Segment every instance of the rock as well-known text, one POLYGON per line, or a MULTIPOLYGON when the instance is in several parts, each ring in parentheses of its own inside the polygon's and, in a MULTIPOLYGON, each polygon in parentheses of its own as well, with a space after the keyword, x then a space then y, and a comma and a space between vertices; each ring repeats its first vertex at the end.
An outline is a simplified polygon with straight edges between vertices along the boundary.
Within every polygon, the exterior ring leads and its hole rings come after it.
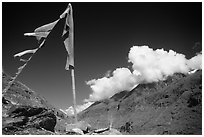
POLYGON ((7 105, 8 104, 11 102, 7 100, 3 97, 2 98, 2 103, 7 105))
POLYGON ((83 132, 84 133, 88 132, 91 128, 91 127, 87 122, 83 121, 79 121, 78 123, 74 124, 67 124, 66 127, 66 131, 72 131, 72 129, 77 128, 81 129, 83 132))
POLYGON ((95 130, 94 133, 101 133, 109 130, 109 126, 108 128, 103 128, 95 130))
POLYGON ((98 129, 96 130, 92 133, 89 135, 122 135, 118 130, 111 128, 105 128, 101 129, 98 129))
POLYGON ((40 115, 38 122, 39 121, 40 128, 41 127, 49 131, 50 131, 54 132, 56 130, 54 130, 56 123, 56 116, 52 113, 54 112, 45 112, 44 114, 40 115))
POLYGON ((112 128, 108 131, 106 131, 101 135, 123 135, 117 130, 112 128))
POLYGON ((83 131, 82 130, 78 128, 75 128, 71 130, 79 134, 84 135, 83 131))
POLYGON ((38 107, 24 106, 16 106, 18 105, 14 106, 10 109, 9 115, 12 117, 26 116, 29 117, 34 116, 39 114, 45 110, 46 109, 38 107))
MULTIPOLYGON (((35 135, 43 135, 47 134, 50 135, 55 134, 55 128, 57 120, 57 109, 55 108, 51 105, 42 97, 37 93, 33 91, 20 82, 15 81, 7 91, 2 96, 2 134, 11 135, 30 135, 28 134, 35 135)), ((11 81, 11 77, 4 73, 3 72, 2 83, 2 87, 3 89, 7 86, 9 81, 11 81)))
POLYGON ((15 105, 17 106, 13 106, 6 112, 8 113, 8 117, 4 117, 2 124, 3 126, 3 133, 8 134, 20 134, 21 131, 23 135, 25 133, 28 131, 28 128, 32 128, 43 129, 53 132, 54 132, 54 128, 56 124, 56 117, 53 112, 53 111, 45 109, 46 108, 40 108, 28 106, 19 106, 15 105))
POLYGON ((27 128, 27 129, 20 131, 18 131, 14 134, 21 135, 55 135, 55 133, 42 129, 31 128, 27 128))

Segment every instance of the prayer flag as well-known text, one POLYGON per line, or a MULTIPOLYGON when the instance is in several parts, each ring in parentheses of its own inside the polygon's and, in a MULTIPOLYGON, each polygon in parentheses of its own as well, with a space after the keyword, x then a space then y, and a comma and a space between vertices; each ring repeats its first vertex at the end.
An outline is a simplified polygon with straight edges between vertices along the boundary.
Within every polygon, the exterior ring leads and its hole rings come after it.
POLYGON ((37 50, 38 49, 33 49, 31 50, 26 50, 21 52, 14 55, 14 57, 20 57, 26 54, 32 53, 33 55, 37 50))
POLYGON ((65 68, 66 70, 73 69, 74 67, 74 27, 73 16, 73 12, 71 4, 69 4, 68 7, 67 14, 64 28, 63 33, 63 38, 65 46, 66 49, 68 53, 67 58, 67 60, 65 68))

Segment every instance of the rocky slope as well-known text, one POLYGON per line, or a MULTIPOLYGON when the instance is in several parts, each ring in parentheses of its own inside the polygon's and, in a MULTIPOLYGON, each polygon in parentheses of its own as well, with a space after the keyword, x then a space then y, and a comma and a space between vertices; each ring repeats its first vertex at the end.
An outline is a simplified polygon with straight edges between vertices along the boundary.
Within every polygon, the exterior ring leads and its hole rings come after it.
POLYGON ((184 75, 182 74, 176 74, 171 77, 168 77, 167 80, 149 84, 141 84, 131 91, 130 92, 124 91, 119 93, 108 99, 96 102, 89 107, 78 115, 80 120, 88 122, 92 127, 99 128, 103 128, 107 127, 111 124, 113 128, 117 129, 119 131, 123 134, 146 134, 150 135, 157 134, 194 134, 198 135, 202 134, 202 71, 197 71, 196 73, 184 75))
MULTIPOLYGON (((146 134, 150 135, 155 134, 202 134, 202 71, 198 71, 190 75, 176 74, 166 80, 149 84, 141 84, 129 92, 123 91, 111 97, 111 98, 96 102, 82 112, 77 115, 81 125, 77 127, 87 128, 86 122, 89 128, 89 132, 84 132, 86 134, 146 134)), ((46 134, 50 135, 63 134, 79 134, 71 131, 75 126, 71 125, 67 126, 66 123, 73 123, 73 119, 71 117, 67 117, 64 113, 51 105, 42 97, 38 94, 19 82, 14 82, 10 89, 2 96, 2 134, 18 135, 25 134, 42 135, 46 134), (71 128, 70 132, 64 131, 69 128, 71 128)), ((3 73, 2 84, 3 90, 11 79, 9 76, 3 73)), ((86 129, 82 130, 86 131, 86 129)))
MULTIPOLYGON (((65 123, 67 116, 57 109, 51 105, 42 97, 38 94, 19 82, 14 82, 11 87, 7 92, 2 95, 2 134, 8 134, 12 135, 17 134, 31 134, 35 135, 52 134, 56 134, 56 132, 64 131, 65 127, 61 126, 65 123)), ((3 73, 2 76, 2 88, 4 89, 7 85, 10 80, 11 82, 11 76, 10 78, 7 74, 3 73)))
MULTIPOLYGON (((93 130, 91 126, 86 122, 82 121, 78 121, 75 125, 72 118, 68 116, 64 113, 58 109, 49 104, 44 98, 21 83, 16 81, 12 85, 7 92, 2 94, 2 134, 5 135, 79 135, 86 134, 90 135, 105 134, 121 134, 117 130, 108 128, 97 131, 93 130)), ((10 80, 11 82, 11 77, 4 73, 2 75, 2 80, 3 90, 8 84, 10 80)))

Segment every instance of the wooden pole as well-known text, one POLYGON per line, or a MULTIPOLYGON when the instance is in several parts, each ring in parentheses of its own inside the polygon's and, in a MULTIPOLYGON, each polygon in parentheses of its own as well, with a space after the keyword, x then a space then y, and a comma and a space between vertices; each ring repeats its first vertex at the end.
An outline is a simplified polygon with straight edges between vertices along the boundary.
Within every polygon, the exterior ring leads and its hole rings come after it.
POLYGON ((75 86, 75 82, 74 69, 71 69, 72 85, 73 95, 73 102, 74 116, 75 124, 78 122, 77 118, 76 105, 76 97, 75 86))

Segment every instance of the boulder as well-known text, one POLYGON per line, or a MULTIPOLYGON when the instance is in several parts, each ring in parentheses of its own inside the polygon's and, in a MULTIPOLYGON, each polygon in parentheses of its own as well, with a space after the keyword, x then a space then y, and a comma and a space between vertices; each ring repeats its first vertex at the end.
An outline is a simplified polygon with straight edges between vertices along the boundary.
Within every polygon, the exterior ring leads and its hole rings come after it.
POLYGON ((107 127, 109 128, 104 128, 95 130, 92 134, 91 132, 90 135, 122 135, 118 130, 111 128, 107 127))
MULTIPOLYGON (((60 116, 64 118, 62 115, 58 116, 57 114, 58 110, 46 101, 45 98, 41 97, 38 93, 30 89, 25 85, 18 81, 15 81, 11 86, 6 92, 2 94, 2 134, 11 135, 30 135, 28 134, 35 135, 43 135, 47 134, 50 135, 55 134, 55 128, 57 120, 56 119, 60 116)), ((2 75, 2 90, 6 87, 8 86, 9 80, 10 82, 13 78, 3 72, 2 75)))
POLYGON ((102 133, 102 135, 122 135, 118 130, 111 128, 111 129, 102 133))
POLYGON ((91 131, 91 127, 90 124, 86 123, 88 122, 82 121, 80 121, 75 124, 67 124, 66 127, 66 131, 72 131, 72 129, 77 128, 83 131, 83 133, 87 133, 90 129, 91 131))
MULTIPOLYGON (((2 126, 3 134, 27 134, 27 130, 28 132, 29 128, 32 128, 31 132, 32 131, 45 130, 49 132, 50 131, 54 133, 54 128, 56 124, 56 116, 55 116, 53 111, 45 108, 33 107, 29 106, 25 106, 13 105, 6 111, 4 112, 8 114, 3 118, 2 122, 2 126), (33 129, 36 128, 36 130, 33 129)), ((31 133, 35 133, 37 132, 33 132, 31 133)), ((45 133, 45 131, 42 132, 45 133)))
POLYGON ((82 130, 78 128, 75 128, 71 130, 77 133, 77 134, 84 135, 84 134, 82 130))

